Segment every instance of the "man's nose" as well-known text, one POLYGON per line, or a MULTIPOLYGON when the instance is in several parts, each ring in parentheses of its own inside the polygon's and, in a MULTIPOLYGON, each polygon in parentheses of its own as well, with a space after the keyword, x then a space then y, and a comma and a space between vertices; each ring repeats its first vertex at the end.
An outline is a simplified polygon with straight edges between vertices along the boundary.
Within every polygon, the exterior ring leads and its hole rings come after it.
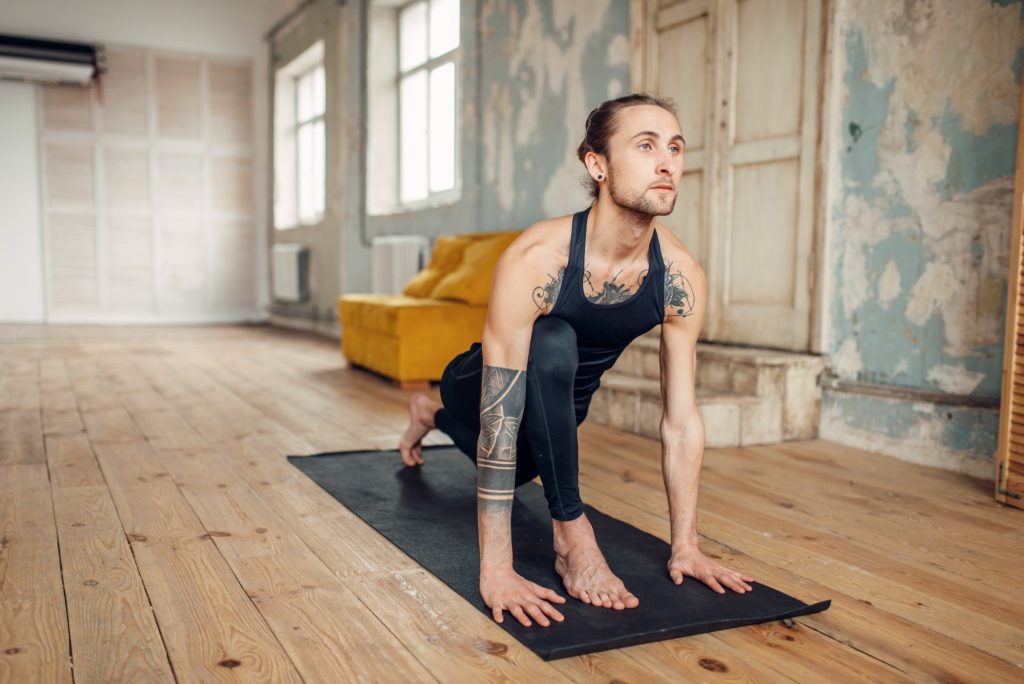
POLYGON ((670 176, 674 175, 678 167, 678 162, 669 152, 664 151, 658 161, 657 173, 660 175, 665 175, 670 176))

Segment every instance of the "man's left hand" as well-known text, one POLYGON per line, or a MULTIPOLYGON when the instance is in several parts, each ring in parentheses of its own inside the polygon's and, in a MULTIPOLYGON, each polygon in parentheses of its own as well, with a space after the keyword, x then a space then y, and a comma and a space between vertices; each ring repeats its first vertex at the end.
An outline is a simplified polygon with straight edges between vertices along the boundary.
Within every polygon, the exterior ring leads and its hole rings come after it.
POLYGON ((737 572, 724 567, 706 556, 696 548, 674 551, 668 564, 669 574, 675 584, 681 585, 685 574, 694 577, 704 582, 716 592, 724 594, 723 584, 739 593, 744 593, 754 588, 746 582, 754 581, 752 577, 744 576, 737 572))

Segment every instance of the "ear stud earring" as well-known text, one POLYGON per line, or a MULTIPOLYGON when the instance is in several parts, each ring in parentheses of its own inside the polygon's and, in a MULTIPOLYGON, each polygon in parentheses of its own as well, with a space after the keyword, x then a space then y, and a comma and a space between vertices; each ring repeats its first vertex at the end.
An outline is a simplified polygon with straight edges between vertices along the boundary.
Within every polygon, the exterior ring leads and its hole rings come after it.
POLYGON ((597 176, 597 180, 599 181, 603 181, 604 177, 604 175, 602 174, 598 174, 597 176))

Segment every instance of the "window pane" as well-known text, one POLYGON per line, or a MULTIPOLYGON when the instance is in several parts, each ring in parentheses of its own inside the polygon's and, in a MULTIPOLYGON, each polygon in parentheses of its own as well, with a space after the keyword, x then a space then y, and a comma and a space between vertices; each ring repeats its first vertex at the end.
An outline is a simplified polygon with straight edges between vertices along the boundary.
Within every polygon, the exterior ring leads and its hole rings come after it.
POLYGON ((427 4, 425 0, 411 5, 404 9, 401 13, 399 21, 399 63, 401 71, 406 71, 425 62, 427 57, 427 4))
POLYGON ((325 205, 325 188, 326 184, 325 175, 325 124, 322 119, 311 125, 313 138, 312 145, 313 151, 312 166, 313 170, 312 177, 312 190, 313 200, 312 204, 314 213, 318 218, 324 213, 325 205))
POLYGON ((298 160, 297 164, 299 175, 299 223, 309 223, 312 219, 314 213, 313 206, 313 170, 312 166, 313 150, 313 131, 311 123, 304 126, 300 126, 298 132, 298 160))
POLYGON ((427 117, 423 115, 427 110, 427 71, 420 71, 401 80, 399 89, 400 121, 400 201, 404 203, 426 198, 428 194, 427 173, 427 117))
POLYGON ((452 189, 455 181, 455 65, 451 61, 431 71, 430 78, 429 134, 430 190, 433 192, 452 189))
POLYGON ((309 223, 314 220, 316 213, 314 206, 314 172, 313 159, 314 143, 313 139, 314 135, 312 123, 298 127, 298 156, 297 160, 298 182, 298 218, 300 223, 309 223))
POLYGON ((325 68, 321 65, 314 70, 312 74, 312 115, 315 116, 325 113, 325 68))
POLYGON ((430 4, 430 27, 429 38, 431 59, 444 54, 458 47, 459 43, 460 18, 459 13, 459 0, 433 0, 430 4))
POLYGON ((299 77, 296 84, 297 92, 297 96, 296 117, 297 121, 305 121, 315 115, 314 110, 314 85, 313 72, 307 72, 299 77))

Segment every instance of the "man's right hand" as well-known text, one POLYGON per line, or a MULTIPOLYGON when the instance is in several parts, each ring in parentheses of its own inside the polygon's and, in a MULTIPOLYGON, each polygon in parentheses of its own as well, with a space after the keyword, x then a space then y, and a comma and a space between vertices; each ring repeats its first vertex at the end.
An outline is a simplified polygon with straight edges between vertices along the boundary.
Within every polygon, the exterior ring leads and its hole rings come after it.
POLYGON ((548 616, 561 623, 565 617, 548 601, 561 604, 565 603, 566 599, 555 592, 526 579, 510 568, 480 573, 480 592, 486 604, 492 611, 495 620, 499 623, 503 623, 503 611, 506 610, 524 626, 528 628, 532 624, 527 614, 532 617, 541 625, 545 627, 551 625, 548 616))

